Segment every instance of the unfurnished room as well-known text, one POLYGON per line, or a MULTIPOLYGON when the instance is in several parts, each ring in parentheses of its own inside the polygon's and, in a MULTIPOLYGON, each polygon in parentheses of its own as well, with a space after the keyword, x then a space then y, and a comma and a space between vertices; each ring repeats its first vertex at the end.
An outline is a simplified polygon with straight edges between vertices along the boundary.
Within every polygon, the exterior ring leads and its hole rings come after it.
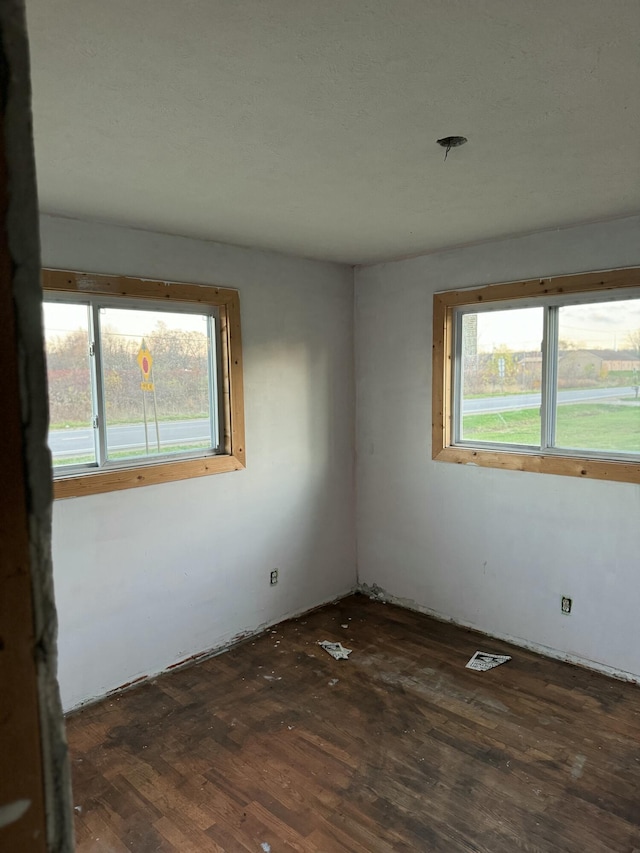
POLYGON ((640 853, 640 3, 628 0, 6 0, 0 4, 0 288, 4 487, 0 492, 0 853, 436 853, 640 853))

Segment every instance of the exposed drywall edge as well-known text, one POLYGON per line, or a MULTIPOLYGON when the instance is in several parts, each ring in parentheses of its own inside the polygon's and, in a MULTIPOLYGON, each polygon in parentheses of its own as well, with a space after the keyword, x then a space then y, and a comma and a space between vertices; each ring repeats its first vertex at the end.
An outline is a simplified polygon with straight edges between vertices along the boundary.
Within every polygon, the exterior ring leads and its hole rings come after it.
POLYGON ((9 177, 9 201, 7 215, 7 231, 13 269, 13 295, 20 350, 20 389, 25 456, 24 460, 29 519, 29 540, 32 581, 38 687, 47 825, 47 849, 59 853, 73 850, 73 833, 70 778, 65 731, 57 679, 57 619, 54 600, 51 558, 51 518, 52 498, 51 461, 47 443, 48 421, 48 401, 41 308, 39 227, 31 110, 30 70, 24 0, 0 3, 0 28, 2 32, 2 47, 9 69, 6 97, 6 153, 9 177))
POLYGON ((498 632, 488 632, 473 623, 447 616, 424 606, 412 600, 395 596, 389 593, 377 584, 359 583, 356 592, 367 596, 373 600, 391 604, 426 615, 439 621, 448 623, 472 630, 487 637, 503 641, 549 658, 597 672, 619 680, 636 684, 640 684, 640 675, 616 669, 607 665, 549 647, 515 636, 498 632))
POLYGON ((315 605, 291 612, 274 620, 262 623, 256 627, 243 630, 216 646, 191 655, 166 666, 159 670, 134 676, 131 681, 112 689, 102 694, 81 701, 65 710, 65 715, 71 715, 108 698, 119 695, 152 680, 172 672, 200 663, 224 653, 261 635, 271 628, 291 619, 299 618, 307 615, 323 607, 340 601, 352 595, 361 591, 357 586, 323 600, 315 605))

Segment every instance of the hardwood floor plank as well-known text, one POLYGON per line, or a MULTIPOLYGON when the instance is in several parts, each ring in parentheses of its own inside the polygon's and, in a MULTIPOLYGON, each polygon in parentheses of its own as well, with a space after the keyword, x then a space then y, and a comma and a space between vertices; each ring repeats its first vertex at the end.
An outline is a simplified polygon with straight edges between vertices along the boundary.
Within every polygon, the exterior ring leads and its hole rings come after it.
POLYGON ((201 850, 207 849, 214 853, 226 853, 227 848, 218 844, 208 835, 204 838, 195 841, 193 837, 189 838, 174 825, 168 818, 164 816, 158 820, 154 824, 155 829, 161 834, 163 838, 171 844, 173 849, 182 853, 200 853, 201 850))
POLYGON ((266 843, 274 853, 393 853, 412 850, 439 853, 569 853, 640 852, 640 689, 405 610, 354 596, 284 624, 225 653, 150 681, 70 716, 67 727, 74 774, 78 853, 103 851, 260 853, 266 843), (464 668, 477 648, 512 655, 512 661, 485 674, 464 668), (335 661, 317 645, 322 639, 339 640, 353 651, 348 661, 335 661))

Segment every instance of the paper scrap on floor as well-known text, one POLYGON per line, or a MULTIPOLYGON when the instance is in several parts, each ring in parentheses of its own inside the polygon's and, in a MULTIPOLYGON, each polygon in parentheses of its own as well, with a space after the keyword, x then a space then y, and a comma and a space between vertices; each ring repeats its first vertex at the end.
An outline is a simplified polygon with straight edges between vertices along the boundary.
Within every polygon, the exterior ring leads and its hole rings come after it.
POLYGON ((326 640, 317 643, 336 660, 347 659, 352 650, 344 648, 340 642, 333 643, 326 640))
POLYGON ((480 651, 476 651, 465 667, 471 669, 484 672, 496 667, 510 660, 511 656, 488 653, 480 651))

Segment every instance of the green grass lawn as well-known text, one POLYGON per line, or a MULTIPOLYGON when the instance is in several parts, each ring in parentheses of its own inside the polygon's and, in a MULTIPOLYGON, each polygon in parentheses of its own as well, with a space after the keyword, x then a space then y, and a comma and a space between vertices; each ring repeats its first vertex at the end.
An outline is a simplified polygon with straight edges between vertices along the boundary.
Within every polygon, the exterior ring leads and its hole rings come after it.
MULTIPOLYGON (((568 404, 559 406, 556 430, 556 446, 589 450, 603 450, 640 452, 640 406, 626 406, 611 404, 568 404)), ((527 409, 517 411, 463 416, 463 438, 468 440, 540 446, 540 417, 538 409, 527 409)))

